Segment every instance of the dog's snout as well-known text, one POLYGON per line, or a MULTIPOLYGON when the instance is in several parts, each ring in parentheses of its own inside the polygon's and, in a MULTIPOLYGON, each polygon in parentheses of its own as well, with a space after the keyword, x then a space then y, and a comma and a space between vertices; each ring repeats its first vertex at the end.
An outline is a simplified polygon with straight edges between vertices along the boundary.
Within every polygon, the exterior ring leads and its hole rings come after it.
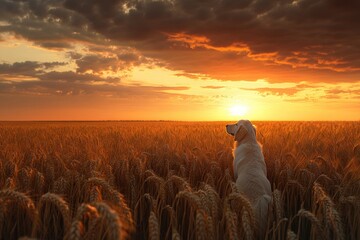
POLYGON ((226 125, 227 128, 229 125, 226 125))

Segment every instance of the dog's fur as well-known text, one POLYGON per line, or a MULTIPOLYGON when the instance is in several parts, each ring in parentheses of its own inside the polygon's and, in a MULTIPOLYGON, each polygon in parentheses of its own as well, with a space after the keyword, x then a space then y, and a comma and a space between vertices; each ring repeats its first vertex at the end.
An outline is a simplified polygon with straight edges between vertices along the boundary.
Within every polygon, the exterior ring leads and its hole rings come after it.
POLYGON ((269 205, 272 200, 272 194, 270 182, 267 178, 267 171, 261 146, 256 139, 256 130, 249 120, 239 120, 236 124, 226 125, 226 131, 234 137, 235 142, 233 154, 234 156, 234 177, 235 175, 237 189, 249 199, 253 206, 255 215, 259 224, 260 236, 264 236, 266 229, 269 211, 269 205))

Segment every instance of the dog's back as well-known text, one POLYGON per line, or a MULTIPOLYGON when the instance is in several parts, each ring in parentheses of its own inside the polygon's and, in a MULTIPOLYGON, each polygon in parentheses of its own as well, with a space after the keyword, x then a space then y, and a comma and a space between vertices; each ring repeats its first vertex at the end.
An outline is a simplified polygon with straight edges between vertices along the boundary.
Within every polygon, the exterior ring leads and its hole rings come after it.
POLYGON ((248 121, 240 120, 236 125, 227 125, 227 132, 233 135, 235 139, 235 146, 233 154, 234 156, 234 174, 235 176, 237 189, 249 199, 252 204, 258 225, 259 239, 264 239, 265 236, 268 218, 270 211, 269 205, 270 207, 272 200, 272 196, 271 185, 267 177, 266 165, 260 144, 256 141, 256 132, 252 124, 248 121))
POLYGON ((272 199, 271 185, 266 175, 266 167, 263 155, 260 146, 256 143, 244 143, 237 147, 234 152, 234 173, 236 180, 237 189, 249 199, 252 204, 259 227, 260 238, 262 238, 265 233, 268 219, 269 209, 272 199))
POLYGON ((251 201, 255 201, 259 197, 265 194, 270 195, 272 194, 271 190, 271 186, 266 176, 266 167, 263 155, 260 146, 256 143, 244 143, 236 148, 234 152, 234 173, 237 187, 239 191, 244 193, 251 201))

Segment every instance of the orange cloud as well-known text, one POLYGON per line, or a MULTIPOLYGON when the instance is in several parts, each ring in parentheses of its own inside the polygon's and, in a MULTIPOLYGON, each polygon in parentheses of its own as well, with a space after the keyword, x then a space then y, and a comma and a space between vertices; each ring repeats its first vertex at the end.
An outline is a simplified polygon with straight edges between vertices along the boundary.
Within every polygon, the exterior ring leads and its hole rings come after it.
POLYGON ((246 53, 250 52, 250 50, 248 46, 244 44, 240 43, 234 43, 229 46, 224 47, 220 47, 214 46, 210 44, 210 39, 204 36, 199 36, 182 33, 177 33, 173 34, 169 34, 167 39, 171 42, 177 42, 184 43, 185 47, 189 47, 191 49, 197 48, 201 48, 223 52, 231 52, 242 53, 246 53))
POLYGON ((327 53, 315 53, 311 55, 306 52, 292 52, 290 56, 282 56, 278 52, 258 53, 253 53, 248 45, 243 43, 233 43, 230 45, 221 47, 212 45, 210 39, 205 36, 193 35, 182 33, 177 33, 173 34, 168 34, 168 39, 170 42, 174 42, 174 46, 193 49, 199 48, 221 52, 231 52, 245 55, 251 59, 256 61, 265 62, 266 64, 283 65, 287 65, 293 68, 305 68, 322 70, 323 69, 338 72, 346 72, 359 71, 360 67, 353 67, 349 65, 349 63, 341 59, 337 59, 333 57, 329 57, 327 53))

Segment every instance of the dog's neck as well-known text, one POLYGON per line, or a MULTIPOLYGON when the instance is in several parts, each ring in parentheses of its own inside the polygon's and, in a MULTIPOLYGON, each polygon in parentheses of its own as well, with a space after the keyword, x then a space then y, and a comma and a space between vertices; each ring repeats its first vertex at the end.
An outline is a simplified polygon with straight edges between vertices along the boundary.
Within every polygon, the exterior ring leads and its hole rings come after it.
POLYGON ((255 140, 253 140, 246 136, 246 137, 241 139, 240 141, 235 139, 234 144, 234 148, 236 148, 240 146, 241 144, 248 143, 257 143, 257 141, 255 140))
POLYGON ((241 145, 242 141, 234 141, 234 150, 241 145))
MULTIPOLYGON (((235 151, 237 147, 238 147, 242 144, 244 144, 244 139, 240 141, 234 141, 234 145, 233 150, 235 151)), ((262 151, 262 144, 256 140, 254 141, 249 142, 252 143, 258 144, 262 151)))

